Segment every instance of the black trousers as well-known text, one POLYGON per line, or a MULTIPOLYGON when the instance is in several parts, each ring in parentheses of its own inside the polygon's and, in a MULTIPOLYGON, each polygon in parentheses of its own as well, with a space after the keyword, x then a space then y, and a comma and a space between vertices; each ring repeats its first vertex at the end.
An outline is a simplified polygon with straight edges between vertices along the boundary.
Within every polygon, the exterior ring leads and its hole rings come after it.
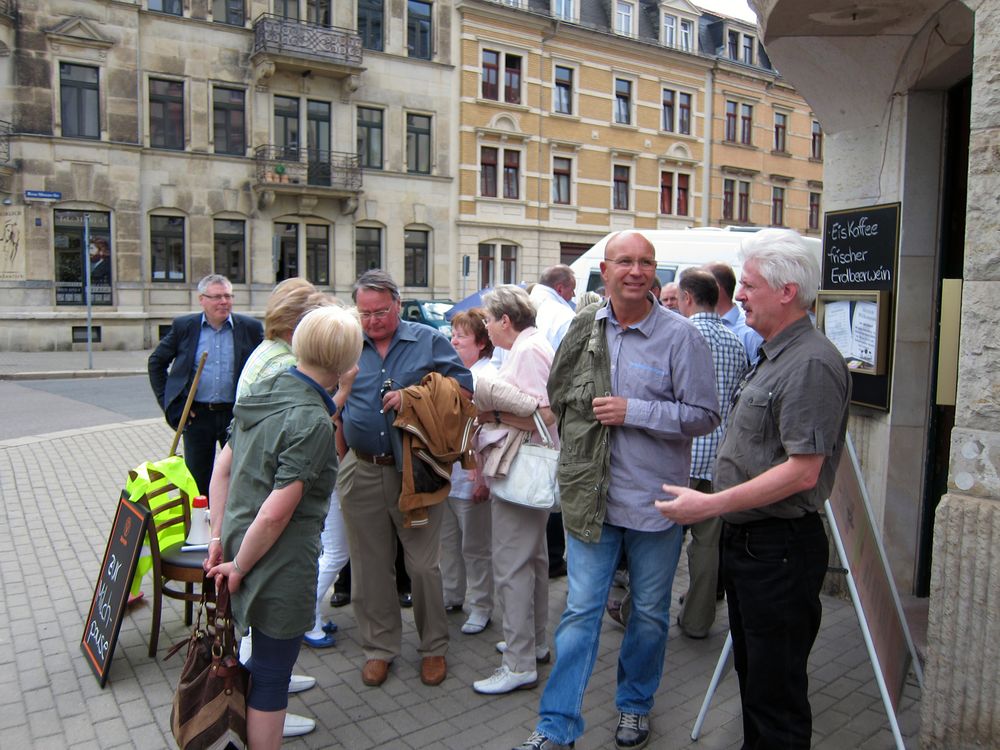
POLYGON ((203 406, 192 405, 193 416, 189 420, 183 434, 184 461, 196 483, 201 494, 208 495, 210 481, 216 453, 216 445, 222 449, 228 438, 228 428, 232 419, 232 407, 212 411, 203 406))
POLYGON ((740 525, 725 524, 722 535, 724 576, 736 667, 740 686, 744 731, 743 750, 808 750, 811 742, 812 718, 808 695, 807 660, 820 626, 822 612, 819 595, 828 562, 828 542, 820 517, 815 513, 793 520, 771 519, 740 525))

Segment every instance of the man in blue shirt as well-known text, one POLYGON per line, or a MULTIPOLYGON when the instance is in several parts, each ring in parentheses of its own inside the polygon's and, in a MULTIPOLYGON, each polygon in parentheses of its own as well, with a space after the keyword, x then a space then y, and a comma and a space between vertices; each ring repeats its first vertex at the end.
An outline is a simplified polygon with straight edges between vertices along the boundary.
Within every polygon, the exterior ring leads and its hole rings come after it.
POLYGON ((202 353, 208 353, 184 431, 184 460, 201 493, 208 494, 216 448, 225 445, 236 392, 236 384, 246 360, 263 338, 263 328, 260 322, 251 317, 232 313, 233 291, 231 282, 222 275, 210 274, 198 283, 198 298, 203 312, 177 317, 148 360, 148 373, 152 389, 169 425, 177 429, 202 353))
POLYGON ((751 365, 757 362, 763 338, 759 333, 747 324, 745 313, 742 308, 734 304, 733 300, 736 288, 736 279, 734 271, 727 263, 715 262, 707 265, 705 269, 715 277, 719 288, 719 297, 715 310, 720 317, 723 324, 739 338, 743 344, 751 365))
MULTIPOLYGON (((679 279, 678 310, 694 324, 705 338, 712 352, 716 390, 720 405, 721 424, 709 434, 695 438, 692 444, 690 487, 711 494, 713 471, 717 450, 730 409, 733 396, 748 367, 748 360, 743 344, 736 335, 724 326, 714 308, 719 298, 718 285, 713 275, 704 270, 689 268, 682 272, 679 279)), ((720 518, 712 518, 690 526, 692 539, 687 548, 689 583, 678 624, 685 635, 694 638, 706 638, 715 619, 717 598, 719 562, 719 544, 722 522, 720 518)))
POLYGON ((616 748, 632 750, 646 745, 650 736, 648 716, 662 675, 669 624, 670 593, 681 546, 682 528, 659 515, 653 502, 663 497, 660 478, 669 476, 686 483, 689 477, 691 438, 710 432, 719 424, 719 412, 708 345, 692 324, 659 304, 649 292, 657 265, 653 245, 638 232, 621 232, 607 243, 601 273, 610 297, 609 303, 585 307, 574 319, 556 355, 548 380, 551 409, 557 414, 561 446, 558 475, 564 523, 567 531, 568 599, 555 636, 556 661, 542 696, 537 729, 517 750, 557 750, 571 745, 583 732, 582 702, 595 661, 606 600, 621 553, 627 553, 633 605, 618 659, 616 748))
POLYGON ((446 337, 430 326, 401 320, 398 286, 384 270, 364 272, 354 285, 353 295, 365 334, 358 373, 342 413, 343 437, 349 450, 340 467, 338 487, 351 554, 352 596, 366 658, 361 678, 366 685, 382 685, 401 646, 402 622, 394 581, 397 536, 403 546, 406 568, 411 581, 414 617, 420 638, 421 678, 426 685, 437 685, 445 679, 448 627, 439 566, 441 506, 430 506, 427 525, 406 529, 399 505, 403 453, 401 432, 392 425, 401 402, 400 389, 416 384, 431 371, 454 378, 470 398, 473 379, 446 337))

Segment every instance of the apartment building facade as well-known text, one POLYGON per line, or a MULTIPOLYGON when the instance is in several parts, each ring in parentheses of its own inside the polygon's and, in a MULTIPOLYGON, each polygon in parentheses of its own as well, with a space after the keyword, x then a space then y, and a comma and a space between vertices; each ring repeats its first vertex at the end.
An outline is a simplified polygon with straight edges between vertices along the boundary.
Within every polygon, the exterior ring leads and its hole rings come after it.
POLYGON ((2 172, 5 257, 1 268, 0 347, 11 349, 65 348, 86 338, 84 284, 89 267, 93 321, 103 348, 139 348, 156 344, 161 329, 173 316, 196 307, 195 285, 206 273, 221 272, 234 281, 237 309, 260 311, 275 281, 298 275, 345 296, 361 270, 386 267, 408 292, 446 296, 450 290, 453 214, 451 149, 452 11, 449 0, 336 4, 329 0, 154 0, 51 1, 34 4, 8 2, 0 20, 0 39, 8 54, 0 58, 0 76, 7 92, 0 117, 10 124, 2 172))
POLYGON ((533 280, 544 266, 572 259, 612 229, 779 224, 807 232, 819 223, 822 164, 809 149, 816 122, 807 106, 771 67, 752 25, 704 12, 683 0, 459 0, 155 0, 46 0, 33 4, 0 0, 0 88, 0 180, 0 349, 60 349, 85 346, 89 280, 94 344, 107 349, 153 346, 171 317, 197 307, 195 285, 202 276, 217 271, 234 280, 237 309, 260 312, 275 281, 299 274, 343 297, 361 270, 383 266, 398 280, 406 297, 457 299, 484 285, 533 280))
POLYGON ((608 232, 626 228, 673 229, 694 226, 786 226, 818 235, 822 192, 822 131, 805 102, 774 71, 750 24, 703 11, 684 0, 658 2, 574 0, 463 0, 457 4, 461 59, 458 252, 468 259, 468 286, 531 280, 549 264, 570 261, 608 232))

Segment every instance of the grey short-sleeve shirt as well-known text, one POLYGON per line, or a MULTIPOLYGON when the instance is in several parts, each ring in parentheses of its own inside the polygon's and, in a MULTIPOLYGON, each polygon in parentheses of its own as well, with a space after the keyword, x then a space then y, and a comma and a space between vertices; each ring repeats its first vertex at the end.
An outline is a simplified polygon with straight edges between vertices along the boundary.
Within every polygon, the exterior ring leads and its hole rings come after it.
POLYGON ((829 495, 844 443, 851 386, 849 374, 843 358, 834 345, 804 316, 762 345, 762 357, 741 383, 718 453, 715 469, 715 487, 717 491, 738 485, 784 462, 792 455, 825 455, 817 485, 811 490, 795 494, 760 508, 726 514, 722 517, 729 523, 744 523, 769 517, 796 518, 819 509, 829 495))

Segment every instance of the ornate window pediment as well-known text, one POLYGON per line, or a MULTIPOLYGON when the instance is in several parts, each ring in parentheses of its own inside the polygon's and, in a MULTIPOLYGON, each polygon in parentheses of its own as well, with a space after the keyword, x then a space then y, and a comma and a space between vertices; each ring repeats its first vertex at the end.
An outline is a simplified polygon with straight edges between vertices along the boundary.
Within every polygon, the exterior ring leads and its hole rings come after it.
POLYGON ((79 17, 74 17, 66 19, 44 33, 55 50, 61 45, 67 45, 104 50, 113 46, 114 42, 101 34, 95 22, 79 17))

